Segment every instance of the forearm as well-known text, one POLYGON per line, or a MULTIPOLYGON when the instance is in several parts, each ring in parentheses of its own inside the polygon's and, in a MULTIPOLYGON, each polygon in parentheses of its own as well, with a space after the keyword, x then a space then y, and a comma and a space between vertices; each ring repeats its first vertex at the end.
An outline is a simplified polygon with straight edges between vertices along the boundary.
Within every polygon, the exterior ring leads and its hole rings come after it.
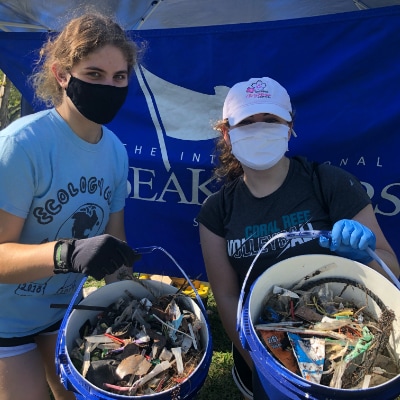
POLYGON ((53 275, 54 265, 53 257, 55 242, 50 242, 42 244, 34 244, 4 243, 0 244, 0 283, 7 283, 18 284, 45 278, 53 275))
MULTIPOLYGON (((376 255, 386 264, 397 278, 400 276, 400 269, 399 264, 397 258, 395 254, 386 250, 380 249, 377 248, 375 251, 376 255)), ((386 272, 384 270, 379 264, 377 261, 373 260, 368 265, 375 270, 390 280, 390 278, 386 272)))
POLYGON ((228 336, 237 349, 239 350, 242 356, 246 361, 249 367, 252 369, 252 361, 250 356, 247 350, 243 349, 242 345, 240 341, 239 334, 236 329, 236 316, 238 304, 238 297, 234 296, 232 297, 218 300, 217 304, 219 315, 221 319, 222 324, 228 336))

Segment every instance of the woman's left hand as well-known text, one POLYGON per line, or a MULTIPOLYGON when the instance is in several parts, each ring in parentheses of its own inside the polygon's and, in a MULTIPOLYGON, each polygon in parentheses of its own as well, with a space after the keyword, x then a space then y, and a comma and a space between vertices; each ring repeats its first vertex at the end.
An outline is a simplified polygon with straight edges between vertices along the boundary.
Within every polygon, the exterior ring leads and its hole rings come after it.
POLYGON ((319 243, 321 247, 328 248, 332 251, 334 251, 339 255, 366 264, 372 261, 372 257, 366 251, 368 247, 375 251, 376 245, 376 238, 374 233, 369 228, 354 220, 343 219, 338 221, 334 224, 330 239, 324 236, 320 236, 319 243))

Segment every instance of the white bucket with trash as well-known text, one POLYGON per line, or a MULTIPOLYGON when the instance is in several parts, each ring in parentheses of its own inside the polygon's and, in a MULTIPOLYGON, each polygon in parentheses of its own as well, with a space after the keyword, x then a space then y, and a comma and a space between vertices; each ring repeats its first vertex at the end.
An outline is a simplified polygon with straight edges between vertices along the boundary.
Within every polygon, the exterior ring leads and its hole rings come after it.
MULTIPOLYGON (((322 279, 333 282, 338 281, 353 282, 350 290, 344 290, 342 296, 348 300, 366 306, 366 311, 378 320, 384 308, 392 310, 395 315, 388 344, 392 351, 398 370, 400 355, 400 291, 393 283, 374 270, 360 263, 345 258, 328 255, 304 255, 295 257, 279 262, 268 269, 253 283, 242 310, 240 303, 238 313, 238 328, 242 344, 249 352, 259 376, 266 394, 271 400, 292 399, 322 399, 326 400, 349 399, 395 399, 400 393, 400 377, 398 373, 384 383, 376 386, 357 389, 350 389, 334 388, 310 381, 286 368, 267 348, 261 340, 256 328, 266 300, 272 293, 275 286, 290 290, 293 286, 301 282, 311 285, 322 279), (365 289, 353 290, 358 286, 365 289)), ((343 290, 344 285, 332 283, 331 290, 343 290)))
MULTIPOLYGON (((196 299, 185 296, 183 300, 190 311, 195 315, 202 325, 200 332, 200 344, 203 354, 195 369, 183 379, 177 381, 174 386, 156 393, 136 395, 113 393, 103 387, 99 387, 83 377, 82 373, 75 367, 70 355, 76 345, 76 341, 81 335, 81 329, 88 321, 95 322, 100 312, 94 309, 90 311, 90 307, 106 307, 119 300, 124 293, 131 293, 138 300, 147 299, 151 301, 155 298, 163 296, 177 294, 178 288, 158 281, 144 280, 125 280, 106 285, 94 291, 76 305, 76 302, 80 295, 84 283, 83 281, 75 293, 64 318, 58 337, 56 349, 56 363, 57 371, 64 386, 75 393, 76 399, 126 400, 136 398, 157 400, 184 399, 192 399, 201 388, 207 376, 212 356, 212 338, 205 308, 194 287, 193 291, 197 294, 196 299)), ((161 250, 171 258, 186 279, 189 285, 192 285, 190 280, 172 257, 163 249, 159 247, 138 248, 139 253, 151 252, 155 250, 161 250)))

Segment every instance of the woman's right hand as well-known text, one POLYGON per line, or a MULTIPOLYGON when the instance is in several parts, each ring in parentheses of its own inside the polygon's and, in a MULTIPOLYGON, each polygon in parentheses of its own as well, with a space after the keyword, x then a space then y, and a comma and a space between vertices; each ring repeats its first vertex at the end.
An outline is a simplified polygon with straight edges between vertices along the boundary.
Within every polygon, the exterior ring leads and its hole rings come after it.
POLYGON ((126 243, 107 233, 102 235, 84 239, 63 239, 56 242, 54 249, 54 273, 67 273, 69 272, 82 273, 87 276, 91 276, 97 280, 103 279, 106 275, 110 275, 122 266, 131 267, 135 261, 139 260, 142 257, 126 243))

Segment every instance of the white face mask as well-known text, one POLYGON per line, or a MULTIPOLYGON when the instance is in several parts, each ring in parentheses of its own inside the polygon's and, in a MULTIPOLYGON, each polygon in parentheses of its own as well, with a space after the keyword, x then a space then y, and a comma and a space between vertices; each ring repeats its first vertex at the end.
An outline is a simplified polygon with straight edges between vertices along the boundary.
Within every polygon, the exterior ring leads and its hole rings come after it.
POLYGON ((273 167, 283 156, 288 149, 288 134, 289 128, 287 125, 276 123, 257 122, 245 126, 234 128, 229 132, 232 148, 232 153, 243 165, 256 170, 264 170, 273 167))

